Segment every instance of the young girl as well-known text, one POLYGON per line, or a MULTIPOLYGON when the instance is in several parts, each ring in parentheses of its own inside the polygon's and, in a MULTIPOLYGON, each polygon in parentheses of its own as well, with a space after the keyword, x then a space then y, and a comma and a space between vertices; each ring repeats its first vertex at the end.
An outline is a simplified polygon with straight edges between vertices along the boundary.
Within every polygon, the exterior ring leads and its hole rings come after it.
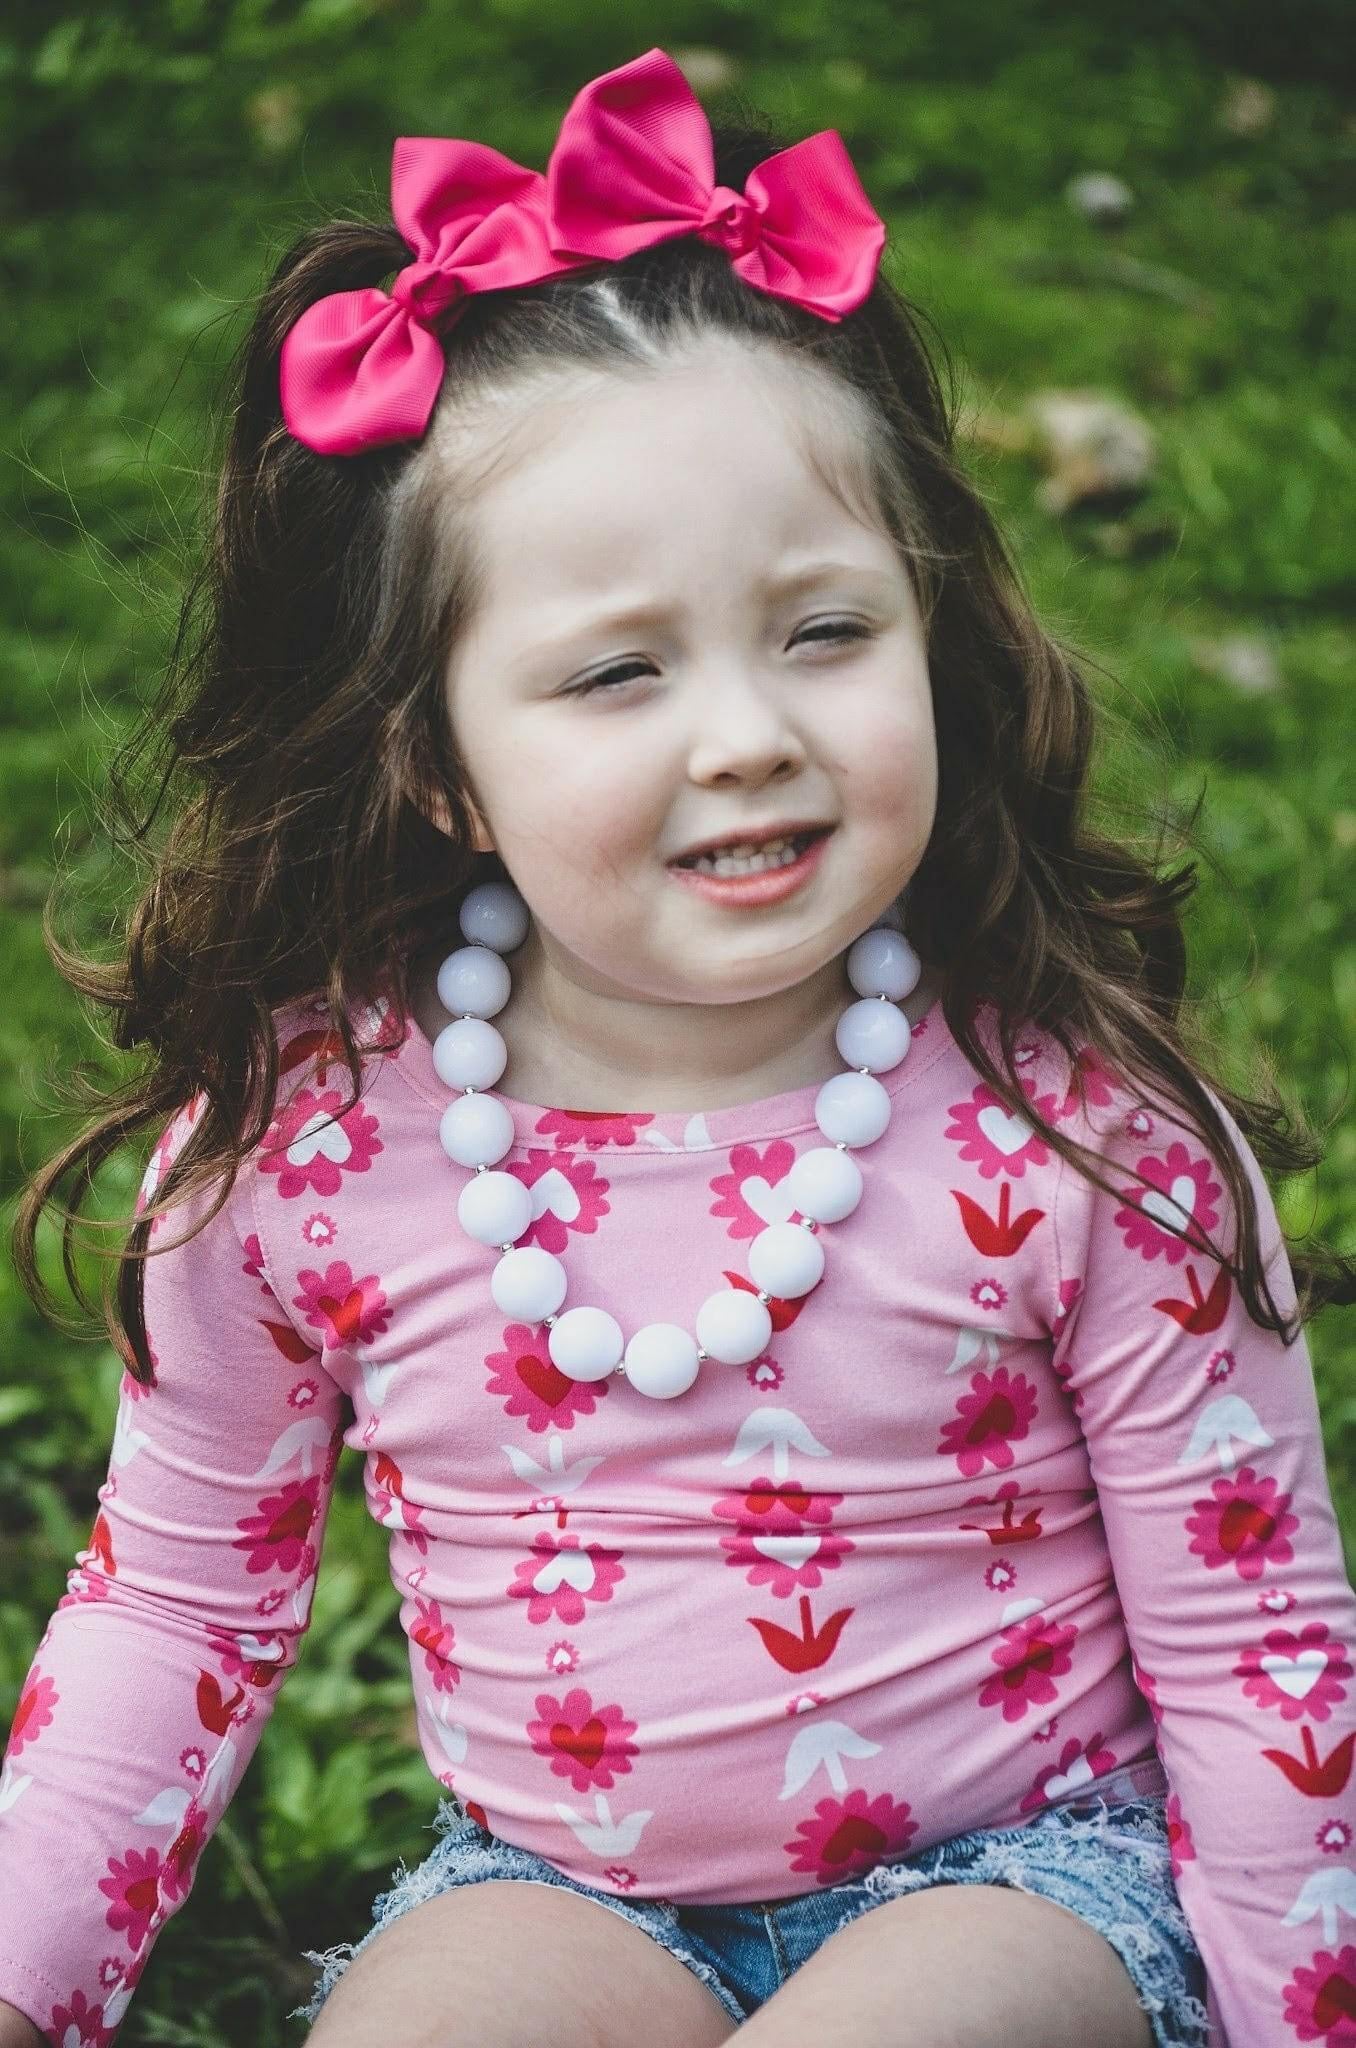
POLYGON ((151 1068, 29 1191, 20 1256, 56 1187, 152 1118, 160 1130, 118 1293, 127 1371, 95 1529, 32 1661, 0 1780, 0 2040, 108 2044, 242 1777, 307 1625, 340 1445, 362 1454, 370 1512, 386 1526, 441 1840, 377 1902, 374 1927, 328 1954, 307 2016, 323 2044, 762 2043, 1269 2047, 1356 2039, 1356 1616, 1326 1474, 1304 1316, 1356 1294, 1349 1260, 1289 1256, 1253 1143, 1282 1171, 1315 1163, 1276 1107, 1210 1084, 1183 1042, 1181 908, 1195 870, 1162 879, 1084 820, 1093 717, 1080 671, 1035 622, 983 502, 966 478, 915 317, 878 268, 885 233, 833 131, 784 149, 755 123, 711 129, 677 66, 655 48, 576 95, 543 177, 472 141, 397 142, 391 229, 338 223, 305 236, 281 264, 247 340, 222 488, 209 627, 175 673, 187 694, 157 715, 198 791, 174 827, 116 973, 83 972, 151 1068))

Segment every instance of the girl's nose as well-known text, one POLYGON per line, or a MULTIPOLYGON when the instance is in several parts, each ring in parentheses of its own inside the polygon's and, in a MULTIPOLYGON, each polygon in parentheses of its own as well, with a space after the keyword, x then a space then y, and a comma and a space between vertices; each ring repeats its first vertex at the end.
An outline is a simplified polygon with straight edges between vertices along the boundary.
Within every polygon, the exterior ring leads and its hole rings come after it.
POLYGON ((697 708, 689 758, 689 775, 694 782, 705 784, 731 779, 760 782, 803 765, 806 755, 804 744, 788 714, 784 694, 777 686, 729 669, 708 689, 693 697, 697 708))

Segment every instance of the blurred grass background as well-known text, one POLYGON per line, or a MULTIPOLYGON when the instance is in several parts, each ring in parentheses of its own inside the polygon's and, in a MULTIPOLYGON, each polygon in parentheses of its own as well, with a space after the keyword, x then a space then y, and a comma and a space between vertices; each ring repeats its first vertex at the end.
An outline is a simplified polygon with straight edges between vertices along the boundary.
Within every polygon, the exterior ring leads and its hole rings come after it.
MULTIPOLYGON (((1272 1057, 1283 1092, 1330 1132, 1323 1167, 1276 1190, 1287 1229, 1356 1247, 1356 1138, 1349 1071, 1356 1004, 1356 794, 1351 783, 1350 536, 1356 526, 1349 352, 1356 231, 1345 203, 1356 124, 1336 71, 1343 9, 1144 0, 1130 30, 1119 5, 977 0, 960 14, 936 0, 693 0, 634 14, 616 0, 576 13, 534 0, 180 0, 73 8, 18 1, 0 34, 8 347, 0 622, 0 1198, 57 1142, 69 1119, 54 1108, 49 1076, 106 1063, 88 1020, 45 956, 40 909, 60 866, 95 940, 109 935, 132 883, 98 830, 103 766, 160 668, 211 492, 217 382, 252 295, 288 240, 326 212, 385 210, 391 139, 400 133, 473 136, 539 166, 577 86, 657 42, 680 60, 714 113, 728 85, 796 136, 836 126, 892 231, 892 273, 946 334, 966 392, 967 452, 1050 627, 1090 655, 1111 721, 1098 786, 1186 812, 1204 780, 1206 863, 1190 918, 1192 977, 1229 1077, 1244 1086, 1255 1053, 1272 1057), (1044 395, 1091 391, 1143 425, 1153 455, 1139 482, 1086 495, 1038 427, 1044 395), (1123 181, 1110 219, 1076 200, 1070 182, 1095 171, 1123 181)), ((125 2026, 126 2043, 281 2045, 303 2031, 282 2016, 311 1989, 301 1950, 359 1936, 395 1862, 422 1859, 438 1791, 414 1745, 407 1673, 381 1531, 364 1517, 356 1459, 344 1457, 309 1639, 240 1793, 203 1860, 193 1896, 159 1944, 125 2026)), ((44 1324, 0 1269, 0 1725, 95 1512, 116 1410, 116 1356, 44 1324)), ((1341 1310, 1309 1326, 1334 1490, 1350 1558, 1356 1545, 1356 1328, 1341 1310)), ((143 1162, 126 1156, 104 1174, 100 1212, 128 1210, 143 1162)))

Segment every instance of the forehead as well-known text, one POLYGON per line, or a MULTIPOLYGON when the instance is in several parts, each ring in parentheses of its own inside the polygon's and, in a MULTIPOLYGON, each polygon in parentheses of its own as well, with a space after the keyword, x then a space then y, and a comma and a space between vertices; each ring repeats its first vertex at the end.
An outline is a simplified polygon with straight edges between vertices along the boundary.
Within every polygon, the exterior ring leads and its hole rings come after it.
POLYGON ((504 456, 475 494, 475 524, 485 610, 553 594, 586 594, 641 575, 651 580, 728 563, 732 546, 758 570, 786 555, 851 546, 854 555, 881 562, 892 550, 866 499, 861 424, 820 380, 764 353, 727 349, 663 369, 580 378, 538 400, 501 444, 504 456))

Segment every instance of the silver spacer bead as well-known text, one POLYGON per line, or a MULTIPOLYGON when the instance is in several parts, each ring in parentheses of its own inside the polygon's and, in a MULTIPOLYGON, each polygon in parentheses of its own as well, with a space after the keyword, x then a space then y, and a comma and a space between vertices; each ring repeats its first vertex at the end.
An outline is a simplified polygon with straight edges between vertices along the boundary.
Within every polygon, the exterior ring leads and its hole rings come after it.
POLYGON ((700 1347, 698 1347, 697 1356, 699 1363, 707 1360, 710 1354, 700 1347))
POLYGON ((840 1150, 844 1150, 848 1149, 846 1141, 835 1141, 834 1145, 834 1149, 840 1150))
POLYGON ((558 1319, 555 1314, 551 1314, 542 1320, 542 1326, 549 1329, 555 1324, 558 1319))
POLYGON ((760 1302, 767 1304, 771 1298, 770 1294, 762 1290, 757 1290, 757 1298, 760 1302))

